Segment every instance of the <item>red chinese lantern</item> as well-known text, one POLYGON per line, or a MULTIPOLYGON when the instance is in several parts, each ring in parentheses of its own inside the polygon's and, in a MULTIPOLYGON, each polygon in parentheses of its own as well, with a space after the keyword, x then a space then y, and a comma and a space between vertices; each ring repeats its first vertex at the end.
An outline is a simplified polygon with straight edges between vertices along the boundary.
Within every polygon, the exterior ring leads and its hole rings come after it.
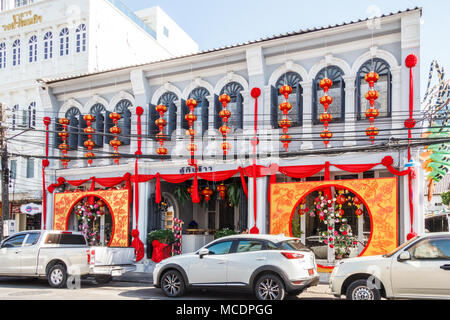
POLYGON ((92 137, 95 132, 95 129, 91 127, 93 121, 94 123, 95 119, 96 118, 92 115, 88 114, 83 117, 84 121, 86 121, 87 126, 88 127, 84 129, 84 133, 87 134, 88 138, 84 144, 88 151, 89 152, 85 153, 85 158, 89 159, 88 160, 88 164, 91 165, 96 155, 91 151, 95 147, 95 143, 92 141, 92 137))
POLYGON ((362 203, 362 200, 355 196, 353 199, 353 203, 358 206, 361 205, 362 205, 363 201, 362 203))
POLYGON ((62 131, 58 133, 58 136, 60 136, 62 140, 62 144, 59 145, 59 149, 60 149, 62 154, 61 159, 62 165, 63 163, 64 168, 67 168, 68 164, 71 160, 67 159, 67 154, 69 149, 69 145, 67 143, 68 137, 69 139, 69 134, 67 131, 68 125, 70 124, 70 120, 66 118, 62 118, 58 120, 60 125, 61 124, 63 128, 62 127, 62 131))
POLYGON ((118 127, 118 122, 122 117, 119 113, 115 112, 114 112, 109 115, 109 116, 112 121, 113 121, 114 125, 114 126, 110 128, 110 133, 114 135, 114 139, 110 141, 110 145, 113 147, 114 151, 113 157, 116 164, 119 164, 120 158, 118 154, 119 154, 119 148, 122 144, 120 140, 118 140, 118 135, 122 133, 122 129, 118 127))
POLYGON ((165 105, 156 105, 155 110, 159 113, 160 117, 160 118, 155 121, 155 125, 159 128, 160 132, 156 134, 156 139, 159 141, 160 147, 157 148, 156 153, 161 156, 164 156, 168 154, 168 150, 164 146, 164 144, 167 139, 166 135, 164 133, 164 129, 167 125, 167 121, 163 118, 168 109, 165 105))
POLYGON ((227 109, 228 103, 232 102, 231 101, 231 97, 227 94, 222 94, 219 98, 219 102, 223 103, 222 104, 223 109, 219 112, 219 115, 222 119, 223 123, 223 125, 219 130, 222 135, 223 139, 223 141, 221 145, 223 151, 223 155, 225 156, 227 155, 229 150, 231 150, 231 144, 230 144, 226 141, 227 139, 227 135, 231 132, 231 128, 228 127, 227 124, 231 115, 231 111, 227 109))
POLYGON ((378 91, 374 88, 376 83, 379 79, 379 75, 375 72, 370 72, 365 75, 365 80, 369 85, 369 90, 364 97, 369 101, 370 107, 366 112, 366 116, 369 120, 370 126, 366 131, 366 136, 367 134, 374 145, 375 136, 379 135, 378 134, 378 129, 374 127, 375 120, 379 115, 379 111, 375 107, 375 103, 377 99, 378 99, 380 95, 378 91))
POLYGON ((221 184, 217 187, 217 191, 218 191, 223 201, 225 198, 227 189, 225 185, 223 183, 221 184))
POLYGON ((157 148, 156 153, 161 156, 167 155, 168 153, 168 152, 167 148, 161 147, 159 148, 157 148))
POLYGON ((329 141, 333 136, 333 135, 328 129, 329 124, 333 118, 331 114, 328 114, 328 110, 334 99, 328 94, 329 90, 333 85, 333 81, 326 77, 319 82, 319 86, 323 89, 325 95, 321 97, 319 101, 323 105, 325 112, 320 116, 320 120, 324 125, 325 130, 319 135, 324 141, 325 146, 328 147, 329 141))
POLYGON ((348 199, 344 196, 346 195, 341 194, 337 196, 336 199, 336 203, 341 206, 345 204, 347 200, 348 199))
POLYGON ((364 213, 362 209, 358 209, 355 211, 355 215, 359 218, 362 216, 363 216, 364 213))
POLYGON ((292 109, 292 104, 288 100, 290 95, 293 91, 292 87, 288 85, 284 85, 279 89, 280 94, 284 96, 286 102, 282 102, 279 106, 279 110, 283 112, 283 117, 279 123, 280 127, 283 128, 283 134, 280 138, 280 143, 281 141, 286 152, 288 151, 289 145, 292 141, 292 137, 287 134, 290 127, 291 127, 292 123, 288 118, 289 111, 292 109))
POLYGON ((207 187, 201 191, 201 195, 203 195, 204 196, 206 201, 209 202, 210 199, 214 192, 208 187, 207 187))

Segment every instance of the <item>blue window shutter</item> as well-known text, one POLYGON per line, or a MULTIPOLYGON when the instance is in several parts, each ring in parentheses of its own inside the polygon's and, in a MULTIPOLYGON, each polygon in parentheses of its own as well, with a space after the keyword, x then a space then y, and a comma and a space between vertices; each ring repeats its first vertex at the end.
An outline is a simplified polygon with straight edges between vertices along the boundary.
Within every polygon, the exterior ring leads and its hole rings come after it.
POLYGON ((278 90, 273 86, 271 86, 271 110, 270 119, 272 128, 276 129, 277 127, 278 129, 278 90))
POLYGON ((111 112, 107 111, 106 111, 105 115, 104 128, 104 133, 109 135, 105 135, 104 139, 104 143, 108 145, 109 145, 110 141, 113 140, 113 137, 110 132, 111 127, 115 126, 111 118, 110 117, 111 112))
POLYGON ((168 113, 169 111, 168 131, 167 135, 170 140, 173 133, 176 129, 177 123, 177 109, 176 105, 172 102, 170 104, 169 102, 168 113))
POLYGON ((61 137, 57 134, 62 131, 63 127, 60 123, 59 125, 59 118, 55 118, 54 123, 54 129, 55 133, 53 133, 53 137, 54 147, 55 149, 59 149, 59 145, 63 142, 61 137))
POLYGON ((343 79, 341 79, 341 122, 345 122, 345 103, 346 105, 345 96, 345 83, 343 79))
POLYGON ((302 125, 303 127, 303 90, 299 82, 296 87, 296 92, 297 112, 297 120, 296 118, 297 126, 301 127, 302 125))
POLYGON ((119 138, 123 145, 130 145, 131 139, 130 141, 131 127, 131 113, 129 110, 125 110, 122 116, 121 120, 119 120, 118 126, 121 128, 122 132, 119 138))
POLYGON ((241 94, 242 93, 238 93, 236 97, 236 109, 237 113, 236 118, 236 123, 237 129, 243 129, 243 120, 244 116, 243 107, 243 98, 241 94))
POLYGON ((315 124, 319 124, 320 122, 318 119, 317 115, 318 113, 317 92, 317 84, 316 80, 313 80, 312 88, 313 92, 312 97, 312 123, 315 124))
POLYGON ((149 104, 149 120, 148 127, 149 135, 150 139, 155 139, 156 134, 159 132, 159 128, 156 126, 155 122, 159 117, 159 116, 156 110, 155 111, 156 106, 152 104, 149 104))
POLYGON ((201 103, 201 113, 202 131, 202 135, 208 130, 209 126, 209 103, 205 96, 201 103))
POLYGON ((222 119, 221 119, 219 114, 222 109, 222 106, 219 100, 219 99, 218 95, 214 95, 214 129, 218 130, 221 127, 222 123, 222 119))
POLYGON ((72 116, 69 120, 70 120, 69 127, 68 131, 70 132, 68 142, 70 151, 71 150, 77 150, 78 148, 78 135, 79 133, 78 128, 78 124, 79 122, 76 116, 72 116))
POLYGON ((93 125, 96 134, 93 135, 93 140, 95 143, 95 147, 98 148, 103 148, 104 136, 102 135, 104 132, 104 117, 102 114, 98 113, 94 115, 95 117, 95 121, 93 125))
POLYGON ((181 113, 182 119, 182 129, 188 130, 189 128, 189 124, 187 120, 186 121, 185 116, 189 113, 189 109, 187 105, 186 106, 186 101, 182 99, 181 102, 181 109, 182 115, 181 113))
POLYGON ((78 126, 79 130, 78 141, 78 146, 84 148, 85 148, 84 143, 87 139, 87 135, 84 132, 84 130, 87 126, 86 122, 83 118, 83 115, 80 114, 79 117, 79 122, 78 126))

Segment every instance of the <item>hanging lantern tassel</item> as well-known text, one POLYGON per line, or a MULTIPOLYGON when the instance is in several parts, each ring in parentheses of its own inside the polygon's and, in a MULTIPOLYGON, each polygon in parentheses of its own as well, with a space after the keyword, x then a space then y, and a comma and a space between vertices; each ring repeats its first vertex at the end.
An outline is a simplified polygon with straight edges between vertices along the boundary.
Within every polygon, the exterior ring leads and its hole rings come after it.
POLYGON ((121 114, 114 112, 109 115, 114 124, 114 126, 110 128, 110 133, 114 135, 114 139, 110 141, 111 148, 112 146, 114 150, 114 162, 119 165, 120 157, 118 156, 119 152, 119 148, 122 144, 122 142, 118 139, 118 135, 122 134, 122 130, 118 127, 118 122, 121 118, 121 114))
POLYGON ((61 161, 65 169, 67 169, 68 164, 70 161, 70 159, 67 159, 67 155, 69 148, 69 144, 68 146, 67 142, 69 135, 68 131, 67 133, 67 128, 70 122, 68 118, 61 118, 63 119, 59 119, 59 125, 60 123, 63 127, 62 131, 58 133, 58 136, 62 138, 62 143, 57 147, 61 150, 62 156, 62 157, 61 161))
POLYGON ((379 79, 379 75, 375 72, 370 72, 365 75, 365 80, 369 85, 369 90, 366 94, 366 100, 368 100, 370 104, 370 108, 366 112, 366 116, 369 120, 370 126, 366 131, 366 134, 372 142, 373 145, 375 141, 375 137, 379 134, 379 130, 374 126, 375 119, 379 116, 379 110, 375 108, 376 101, 379 97, 379 92, 374 88, 376 83, 379 79))
POLYGON ((320 81, 319 86, 324 90, 324 95, 320 99, 320 104, 322 104, 324 108, 324 112, 320 116, 320 120, 324 126, 324 131, 319 136, 324 140, 324 144, 328 147, 329 141, 333 136, 332 132, 328 130, 329 124, 333 119, 332 115, 327 112, 334 99, 328 94, 329 90, 333 85, 332 80, 328 78, 324 78, 320 81))
POLYGON ((288 134, 288 130, 292 125, 292 121, 288 117, 289 112, 292 108, 291 104, 288 100, 290 95, 293 91, 292 87, 285 85, 280 88, 280 94, 285 97, 285 102, 280 104, 279 108, 283 113, 283 118, 279 121, 279 125, 283 130, 283 134, 280 138, 280 142, 283 143, 283 146, 286 152, 288 151, 289 145, 292 141, 292 137, 288 134))
POLYGON ((185 116, 186 121, 188 121, 189 126, 189 130, 186 131, 186 135, 190 135, 190 143, 187 147, 187 151, 191 152, 190 153, 190 157, 188 161, 188 165, 192 166, 196 166, 197 162, 194 158, 195 157, 195 153, 198 149, 198 146, 194 143, 195 139, 196 132, 193 127, 194 127, 194 123, 197 119, 197 117, 194 113, 196 106, 197 108, 198 102, 194 99, 188 99, 190 100, 186 101, 186 105, 189 107, 190 113, 185 116))

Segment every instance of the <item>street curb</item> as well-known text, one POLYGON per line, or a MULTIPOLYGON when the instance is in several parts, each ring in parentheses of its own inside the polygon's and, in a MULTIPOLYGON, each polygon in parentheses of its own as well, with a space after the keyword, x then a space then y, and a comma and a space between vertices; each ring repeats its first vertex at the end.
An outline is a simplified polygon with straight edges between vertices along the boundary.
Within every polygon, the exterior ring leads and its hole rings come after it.
POLYGON ((144 283, 153 284, 153 275, 150 273, 143 273, 131 272, 124 275, 118 277, 114 277, 112 281, 119 282, 123 282, 140 283, 144 283))

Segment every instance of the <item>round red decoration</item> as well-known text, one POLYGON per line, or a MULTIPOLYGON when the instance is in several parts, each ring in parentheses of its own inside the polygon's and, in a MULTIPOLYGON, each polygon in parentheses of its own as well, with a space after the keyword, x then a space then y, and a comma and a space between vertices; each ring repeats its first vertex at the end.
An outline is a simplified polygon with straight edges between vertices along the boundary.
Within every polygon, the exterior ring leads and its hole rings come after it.
POLYGON ((330 91, 329 90, 333 85, 333 81, 331 79, 327 78, 324 78, 320 81, 319 86, 326 92, 330 91))
POLYGON ((217 191, 218 191, 223 201, 225 198, 226 193, 227 189, 226 187, 223 183, 221 184, 217 187, 217 191))
POLYGON ((43 167, 45 168, 49 166, 49 160, 47 159, 43 159, 42 164, 43 167))
POLYGON ((336 199, 336 203, 340 205, 344 205, 345 204, 347 200, 345 196, 346 195, 341 195, 343 194, 339 195, 338 195, 336 199))
POLYGON ((144 109, 140 106, 139 105, 136 109, 136 113, 138 116, 142 116, 144 112, 144 109))
POLYGON ((416 120, 412 118, 410 118, 406 120, 404 124, 406 128, 411 129, 413 129, 416 125, 416 120))
POLYGON ((416 66, 418 62, 418 59, 416 55, 412 54, 409 54, 405 60, 405 63, 407 68, 412 68, 416 66))
POLYGON ((257 99, 261 94, 261 90, 258 88, 253 88, 251 91, 251 96, 255 99, 257 99))
POLYGON ((362 216, 364 213, 362 209, 357 209, 355 212, 355 214, 358 218, 362 216))
POLYGON ((206 201, 209 202, 210 199, 214 192, 208 187, 205 188, 205 189, 201 191, 201 195, 203 195, 204 196, 206 201))

